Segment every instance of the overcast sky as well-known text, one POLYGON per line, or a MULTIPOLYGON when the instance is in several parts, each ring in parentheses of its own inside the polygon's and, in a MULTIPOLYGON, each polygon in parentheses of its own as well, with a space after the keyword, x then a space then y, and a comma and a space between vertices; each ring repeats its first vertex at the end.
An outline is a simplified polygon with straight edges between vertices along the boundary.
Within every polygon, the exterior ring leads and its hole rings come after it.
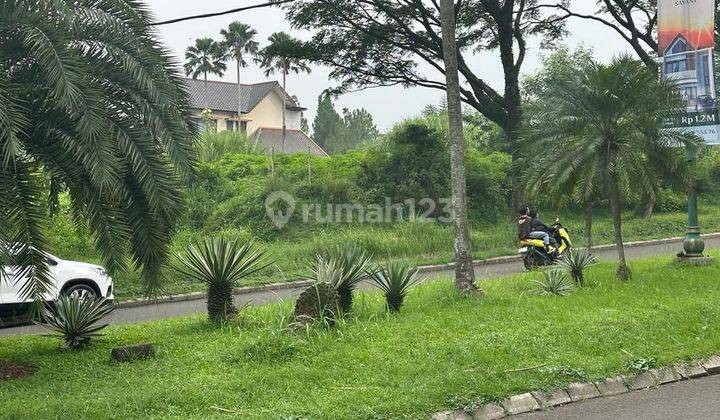
MULTIPOLYGON (((268 36, 275 31, 286 31, 299 38, 307 39, 310 35, 306 32, 293 31, 285 20, 283 12, 276 8, 263 8, 218 17, 182 22, 159 27, 162 40, 177 55, 178 61, 182 64, 185 49, 200 37, 220 38, 219 31, 235 19, 248 24, 257 30, 261 46, 265 45, 268 36)), ((373 116, 378 127, 383 130, 406 118, 416 116, 428 104, 437 104, 443 95, 441 91, 425 88, 386 87, 368 90, 344 95, 337 100, 336 105, 339 113, 342 108, 366 108, 373 116)), ((569 26, 570 36, 565 40, 565 44, 572 47, 582 44, 593 48, 597 58, 604 61, 630 49, 617 34, 600 24, 589 21, 571 20, 569 26)), ((224 10, 262 2, 258 0, 147 0, 157 21, 190 15, 224 10)), ((314 66, 311 74, 291 75, 288 80, 288 92, 297 95, 302 105, 308 108, 306 115, 312 125, 319 93, 335 82, 328 80, 329 69, 314 66)), ((495 88, 502 89, 503 74, 497 53, 493 52, 473 57, 469 61, 479 75, 495 88)), ((548 52, 539 50, 537 44, 529 44, 530 51, 522 69, 524 74, 531 73, 537 69, 542 55, 548 52)), ((267 80, 255 65, 241 70, 241 82, 252 83, 267 80)), ((595 0, 572 0, 573 6, 584 12, 593 12, 595 0)), ((235 66, 229 64, 227 73, 221 78, 211 76, 215 80, 236 81, 235 66)))

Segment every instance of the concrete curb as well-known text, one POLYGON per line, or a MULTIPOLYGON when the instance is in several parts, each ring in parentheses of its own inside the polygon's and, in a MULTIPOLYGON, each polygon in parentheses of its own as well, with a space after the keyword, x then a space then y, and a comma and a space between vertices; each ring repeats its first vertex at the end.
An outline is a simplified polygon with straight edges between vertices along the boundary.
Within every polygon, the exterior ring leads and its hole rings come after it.
POLYGON ((484 405, 478 408, 473 412, 461 411, 446 411, 436 413, 430 417, 435 420, 448 419, 459 419, 492 420, 539 410, 547 410, 559 406, 594 398, 607 397, 620 394, 659 386, 670 383, 711 375, 720 374, 720 356, 712 356, 704 361, 690 364, 678 364, 629 375, 607 378, 601 381, 569 384, 566 388, 548 391, 525 393, 511 396, 501 402, 484 405))
MULTIPOLYGON (((114 305, 116 309, 134 308, 138 307, 177 302, 199 300, 206 298, 205 292, 192 292, 192 293, 162 296, 154 299, 133 299, 119 302, 114 305)), ((309 286, 312 282, 308 280, 298 280, 294 281, 236 288, 233 292, 235 295, 239 295, 253 293, 301 288, 309 286)), ((503 256, 474 261, 472 266, 477 267, 494 264, 504 264, 522 261, 520 255, 513 255, 511 256, 503 256)), ((624 246, 629 248, 634 247, 672 243, 680 241, 685 237, 673 237, 655 240, 627 242, 624 246)), ((444 263, 446 264, 428 265, 422 265, 417 267, 420 273, 428 273, 451 270, 455 268, 455 263, 444 263)), ((594 250, 603 250, 616 248, 614 244, 602 245, 593 247, 594 250)), ((716 238, 720 237, 720 232, 701 235, 704 238, 716 238)))

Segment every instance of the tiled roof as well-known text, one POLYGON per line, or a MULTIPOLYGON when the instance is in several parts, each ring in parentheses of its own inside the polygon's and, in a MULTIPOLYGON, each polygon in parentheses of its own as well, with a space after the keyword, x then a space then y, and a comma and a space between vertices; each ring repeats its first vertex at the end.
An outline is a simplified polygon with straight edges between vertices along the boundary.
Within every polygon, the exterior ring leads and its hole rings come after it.
MULTIPOLYGON (((206 94, 206 86, 203 79, 185 79, 185 83, 187 87, 190 97, 190 104, 192 108, 202 109, 207 107, 213 110, 220 111, 237 112, 238 104, 238 85, 234 83, 207 80, 207 99, 205 98, 206 94)), ((277 81, 271 81, 248 85, 246 84, 241 84, 240 91, 242 102, 242 113, 249 113, 272 89, 276 87, 281 89, 277 81)), ((288 107, 294 107, 298 106, 288 94, 288 107)))
MULTIPOLYGON (((309 151, 312 155, 319 156, 327 156, 326 152, 306 134, 302 130, 294 129, 286 129, 285 153, 289 154, 294 153, 306 153, 309 151)), ((277 128, 261 127, 254 132, 251 137, 260 146, 268 150, 274 149, 274 151, 278 153, 282 152, 282 128, 277 128)))

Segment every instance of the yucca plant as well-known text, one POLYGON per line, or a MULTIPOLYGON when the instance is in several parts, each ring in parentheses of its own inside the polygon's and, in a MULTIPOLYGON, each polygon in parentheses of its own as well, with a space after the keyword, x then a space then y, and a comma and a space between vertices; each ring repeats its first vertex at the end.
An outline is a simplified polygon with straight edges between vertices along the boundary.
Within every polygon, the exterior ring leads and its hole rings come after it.
POLYGON ((96 324, 113 310, 112 304, 103 299, 82 299, 78 297, 62 296, 56 301, 54 306, 47 306, 42 312, 39 323, 56 332, 56 334, 49 334, 49 336, 61 338, 64 342, 65 347, 74 348, 79 348, 89 343, 93 337, 103 335, 98 332, 105 328, 108 324, 96 324))
POLYGON ((421 281, 418 275, 418 270, 405 263, 399 262, 394 262, 387 265, 368 274, 373 283, 384 292, 388 309, 392 312, 398 312, 400 309, 410 289, 421 281))
POLYGON ((242 244, 238 240, 221 237, 216 239, 207 239, 203 241, 198 241, 187 247, 186 252, 178 258, 178 263, 174 268, 179 272, 193 279, 206 283, 208 287, 207 296, 207 302, 208 316, 212 321, 221 322, 235 316, 238 312, 233 302, 233 290, 242 279, 268 266, 271 262, 267 260, 265 252, 255 248, 254 243, 250 242, 242 244))
POLYGON ((335 287, 338 292, 340 299, 340 307, 346 313, 351 309, 353 300, 353 293, 359 283, 366 278, 371 270, 372 256, 365 251, 353 245, 347 246, 337 246, 329 249, 325 255, 319 254, 309 268, 312 274, 306 277, 317 281, 326 281, 335 287), (333 270, 338 272, 333 276, 329 276, 329 267, 333 267, 333 270))
POLYGON ((569 252, 565 253, 559 262, 561 266, 565 268, 577 284, 581 286, 584 285, 585 280, 584 276, 584 272, 586 268, 597 263, 597 259, 589 252, 583 249, 573 249, 569 252))
POLYGON ((540 280, 534 280, 533 282, 536 286, 535 293, 539 295, 552 295, 565 296, 574 290, 574 284, 563 270, 557 268, 542 272, 543 278, 540 280))

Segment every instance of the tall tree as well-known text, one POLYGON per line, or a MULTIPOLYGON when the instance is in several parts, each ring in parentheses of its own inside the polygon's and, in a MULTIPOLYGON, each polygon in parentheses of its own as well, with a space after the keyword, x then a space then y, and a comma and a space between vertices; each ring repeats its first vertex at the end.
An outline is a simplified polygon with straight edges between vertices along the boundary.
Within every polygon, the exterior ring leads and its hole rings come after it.
POLYGON ((269 45, 261 50, 259 60, 261 67, 265 68, 265 75, 268 76, 277 72, 282 73, 283 100, 282 119, 282 152, 285 152, 286 142, 286 106, 287 98, 286 81, 287 75, 291 72, 298 74, 302 72, 310 73, 311 71, 309 67, 303 59, 297 57, 296 53, 300 47, 301 43, 300 41, 283 32, 274 32, 268 39, 269 45))
POLYGON ((446 77, 446 84, 448 115, 450 130, 449 143, 451 171, 451 209, 454 231, 455 277, 455 284, 457 289, 464 294, 478 291, 475 280, 474 268, 471 253, 467 213, 466 181, 465 166, 465 142, 463 128, 459 78, 458 73, 458 59, 456 41, 455 4, 453 0, 440 0, 441 23, 444 70, 446 77))
POLYGON ((41 299, 49 286, 47 261, 43 256, 48 247, 43 228, 46 202, 56 202, 60 186, 68 191, 73 212, 87 223, 94 237, 94 243, 109 270, 116 273, 126 267, 126 252, 130 250, 132 263, 139 269, 148 293, 157 291, 161 284, 160 268, 168 256, 173 227, 181 212, 181 182, 192 177, 194 161, 190 131, 187 124, 188 100, 173 61, 149 26, 151 19, 146 9, 130 7, 123 1, 83 2, 59 0, 55 1, 0 1, 0 204, 0 265, 18 265, 29 279, 20 291, 25 298, 41 299), (43 186, 47 178, 53 180, 49 193, 43 186), (13 243, 13 253, 6 248, 13 243))
POLYGON ((350 110, 346 108, 343 111, 343 127, 341 135, 341 151, 343 152, 356 147, 363 142, 375 139, 380 134, 373 120, 372 116, 365 108, 350 110))
POLYGON ((204 78, 205 102, 204 107, 208 108, 208 98, 207 79, 208 73, 222 76, 227 68, 224 62, 224 55, 222 46, 211 38, 200 38, 196 40, 195 45, 187 47, 185 55, 186 62, 184 65, 186 75, 195 79, 202 74, 204 78))
POLYGON ((326 93, 322 93, 318 98, 318 105, 316 114, 313 123, 313 137, 315 141, 329 153, 334 152, 337 147, 337 139, 343 128, 343 122, 341 117, 334 108, 331 96, 326 93))
POLYGON ((677 146, 697 146, 696 138, 678 131, 663 129, 663 119, 681 114, 684 107, 675 85, 670 81, 658 80, 657 73, 639 62, 623 56, 607 65, 594 63, 581 69, 568 72, 565 77, 548 79, 533 107, 528 136, 538 154, 546 153, 548 158, 544 160, 549 181, 557 184, 574 183, 583 189, 597 182, 605 189, 609 198, 619 261, 617 276, 624 280, 630 278, 631 273, 626 263, 622 238, 621 209, 622 189, 652 189, 659 174, 664 174, 665 181, 678 188, 687 188, 692 178, 685 149, 677 146))
MULTIPOLYGON (((339 81, 336 92, 390 85, 417 86, 445 90, 446 86, 442 39, 440 33, 441 24, 437 1, 401 0, 390 2, 383 0, 367 0, 355 2, 344 0, 298 0, 284 6, 289 20, 295 27, 313 31, 316 35, 300 50, 304 57, 332 68, 330 77, 339 81)), ((458 70, 464 82, 460 87, 460 99, 503 128, 507 139, 506 150, 519 158, 518 135, 522 120, 522 112, 519 79, 520 70, 525 60, 529 37, 540 36, 546 46, 564 35, 563 21, 551 16, 546 16, 536 0, 466 0, 455 3, 453 11, 457 26, 456 52, 458 59, 458 70), (469 60, 477 51, 498 51, 504 74, 504 88, 500 93, 481 78, 469 60)), ((516 202, 520 192, 516 187, 516 202)))
POLYGON ((231 23, 227 29, 223 29, 219 32, 223 38, 221 48, 225 51, 226 57, 235 61, 237 73, 238 101, 237 113, 238 121, 237 129, 240 130, 240 119, 242 112, 242 89, 240 72, 242 68, 247 67, 248 63, 245 59, 246 56, 254 57, 257 53, 259 49, 259 44, 253 39, 257 34, 256 30, 252 29, 249 25, 236 21, 231 23))

